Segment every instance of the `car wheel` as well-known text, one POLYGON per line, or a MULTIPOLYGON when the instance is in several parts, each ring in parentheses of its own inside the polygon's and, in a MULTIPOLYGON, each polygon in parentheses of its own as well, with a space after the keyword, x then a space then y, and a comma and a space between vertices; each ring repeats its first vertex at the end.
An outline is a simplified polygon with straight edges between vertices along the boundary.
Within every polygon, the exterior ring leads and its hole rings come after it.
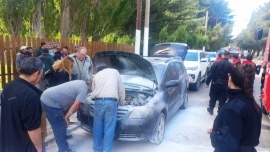
POLYGON ((201 80, 201 74, 199 74, 197 79, 196 83, 192 85, 193 90, 198 91, 200 86, 201 80))
POLYGON ((186 109, 188 104, 188 92, 186 88, 186 93, 184 101, 180 108, 182 109, 186 109))
POLYGON ((163 139, 164 139, 165 127, 165 117, 164 113, 161 113, 158 120, 154 133, 150 140, 151 143, 158 144, 162 143, 163 139))
POLYGON ((261 109, 263 114, 267 114, 267 112, 262 102, 261 103, 261 109))

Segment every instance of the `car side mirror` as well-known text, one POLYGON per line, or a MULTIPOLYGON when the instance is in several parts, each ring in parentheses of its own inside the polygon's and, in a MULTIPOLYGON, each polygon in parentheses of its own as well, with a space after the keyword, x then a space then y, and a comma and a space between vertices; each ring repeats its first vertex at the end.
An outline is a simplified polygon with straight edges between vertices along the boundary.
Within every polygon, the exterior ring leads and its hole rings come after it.
POLYGON ((166 88, 179 86, 180 85, 178 81, 176 80, 169 80, 171 81, 166 82, 166 88))
POLYGON ((203 58, 202 57, 201 62, 207 62, 208 59, 207 58, 203 58))

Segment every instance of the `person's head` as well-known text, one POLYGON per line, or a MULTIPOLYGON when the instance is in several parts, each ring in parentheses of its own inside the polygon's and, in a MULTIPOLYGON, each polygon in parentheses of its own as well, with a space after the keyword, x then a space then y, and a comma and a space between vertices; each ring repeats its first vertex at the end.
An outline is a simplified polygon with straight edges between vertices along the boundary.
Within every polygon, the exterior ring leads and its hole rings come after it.
POLYGON ((97 74, 98 72, 103 70, 104 69, 108 68, 108 67, 105 63, 101 62, 98 63, 99 62, 94 63, 94 68, 96 69, 94 69, 97 74))
POLYGON ((218 57, 222 57, 222 53, 218 53, 218 57))
POLYGON ((52 49, 55 54, 58 50, 56 47, 53 47, 52 49))
POLYGON ((26 46, 26 51, 31 53, 32 55, 33 51, 33 48, 29 46, 27 48, 26 46))
POLYGON ((42 49, 45 48, 46 43, 45 42, 41 42, 40 48, 42 49))
POLYGON ((254 65, 250 64, 243 64, 237 67, 233 68, 232 72, 229 74, 228 85, 229 88, 232 89, 242 89, 247 97, 251 99, 254 99, 253 94, 253 90, 255 75, 256 68, 254 65))
POLYGON ((233 58, 236 59, 240 58, 239 57, 238 54, 233 54, 233 58))
POLYGON ((68 52, 68 47, 66 46, 64 46, 63 49, 64 52, 68 52))
POLYGON ((23 55, 26 51, 26 46, 21 46, 20 49, 20 51, 23 55))
POLYGON ((21 78, 25 80, 34 85, 38 83, 40 80, 43 73, 43 68, 44 66, 42 62, 39 58, 35 57, 29 57, 25 58, 21 61, 20 66, 19 73, 21 78))
POLYGON ((77 58, 81 61, 83 61, 85 58, 87 54, 87 51, 86 47, 79 47, 76 53, 76 58, 77 58))
POLYGON ((74 61, 71 57, 67 56, 65 57, 61 60, 55 61, 55 62, 52 67, 53 67, 54 72, 55 71, 59 70, 60 72, 64 71, 68 73, 69 75, 70 76, 71 76, 71 72, 74 62, 74 61))
POLYGON ((49 53, 49 49, 45 48, 43 48, 42 51, 42 53, 49 53))
POLYGON ((228 51, 224 51, 223 54, 223 58, 225 58, 229 59, 230 57, 230 52, 228 51))
POLYGON ((248 60, 252 61, 253 57, 252 54, 248 54, 246 58, 248 60))

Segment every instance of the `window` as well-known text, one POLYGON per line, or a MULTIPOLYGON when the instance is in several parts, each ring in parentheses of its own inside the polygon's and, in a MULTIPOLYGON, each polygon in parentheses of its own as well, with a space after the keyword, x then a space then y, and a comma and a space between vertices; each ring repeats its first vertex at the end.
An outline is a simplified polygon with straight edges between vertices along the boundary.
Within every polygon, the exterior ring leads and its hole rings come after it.
POLYGON ((171 62, 168 66, 166 77, 166 82, 170 81, 171 80, 178 80, 179 78, 179 74, 176 69, 172 63, 171 62))

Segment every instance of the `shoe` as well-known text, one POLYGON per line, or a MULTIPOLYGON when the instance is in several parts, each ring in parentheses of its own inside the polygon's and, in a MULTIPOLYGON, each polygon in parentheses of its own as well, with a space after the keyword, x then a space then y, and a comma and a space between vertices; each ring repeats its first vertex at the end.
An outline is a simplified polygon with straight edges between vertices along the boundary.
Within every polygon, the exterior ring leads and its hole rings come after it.
POLYGON ((66 135, 66 139, 70 139, 74 136, 71 135, 66 135))
POLYGON ((209 107, 208 106, 207 110, 211 116, 212 114, 213 116, 213 109, 209 107))

